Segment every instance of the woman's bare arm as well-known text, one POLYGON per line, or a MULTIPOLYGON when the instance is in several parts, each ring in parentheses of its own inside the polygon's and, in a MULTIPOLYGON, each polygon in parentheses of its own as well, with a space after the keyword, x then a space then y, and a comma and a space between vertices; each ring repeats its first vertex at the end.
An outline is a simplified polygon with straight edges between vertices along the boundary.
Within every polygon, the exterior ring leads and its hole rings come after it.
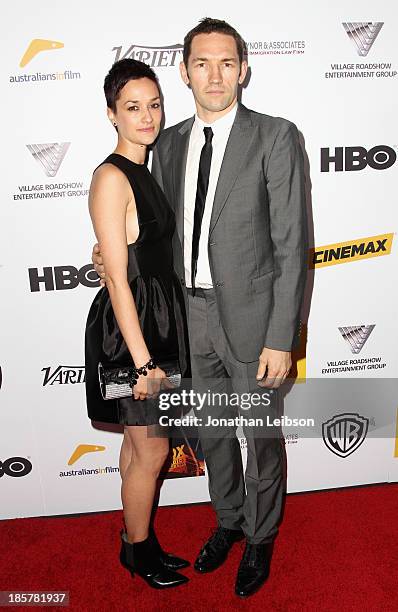
POLYGON ((127 180, 119 169, 109 164, 105 164, 96 170, 91 183, 89 197, 89 210, 100 249, 106 276, 107 285, 114 313, 119 327, 136 367, 139 367, 151 358, 141 330, 134 300, 127 279, 128 252, 126 230, 126 211, 131 198, 131 190, 127 180))

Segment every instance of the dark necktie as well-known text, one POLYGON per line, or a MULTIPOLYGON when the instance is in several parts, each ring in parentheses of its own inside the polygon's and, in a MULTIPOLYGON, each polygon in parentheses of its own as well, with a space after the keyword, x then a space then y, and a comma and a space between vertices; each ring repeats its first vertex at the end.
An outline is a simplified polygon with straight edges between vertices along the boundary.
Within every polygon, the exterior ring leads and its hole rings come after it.
POLYGON ((192 295, 195 295, 195 280, 197 269, 197 264, 199 249, 199 244, 202 220, 208 188, 212 154, 212 142, 213 132, 211 127, 204 127, 205 143, 202 148, 200 158, 195 205, 194 218, 194 223, 192 239, 191 275, 192 295))

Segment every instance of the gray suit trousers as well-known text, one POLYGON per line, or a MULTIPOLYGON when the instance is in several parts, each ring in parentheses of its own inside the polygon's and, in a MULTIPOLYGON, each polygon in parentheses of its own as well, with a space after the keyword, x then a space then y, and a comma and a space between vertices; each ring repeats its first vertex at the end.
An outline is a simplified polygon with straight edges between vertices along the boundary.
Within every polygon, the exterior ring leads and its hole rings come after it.
MULTIPOLYGON (((253 544, 270 542, 275 538, 281 513, 285 483, 283 472, 284 454, 280 429, 242 425, 247 442, 247 467, 244 475, 236 423, 230 426, 199 427, 199 433, 208 472, 210 497, 220 525, 230 529, 242 529, 248 541, 253 544)), ((209 417, 230 418, 240 415, 246 418, 261 418, 265 423, 268 414, 271 420, 278 415, 278 391, 259 387, 255 378, 259 361, 245 363, 237 361, 233 355, 220 321, 214 290, 205 290, 205 297, 189 296, 189 326, 193 388, 199 392, 229 393, 247 398, 253 393, 260 395, 266 394, 270 401, 268 406, 251 404, 243 409, 239 406, 206 404, 200 410, 196 408, 196 414, 205 424, 209 417)))

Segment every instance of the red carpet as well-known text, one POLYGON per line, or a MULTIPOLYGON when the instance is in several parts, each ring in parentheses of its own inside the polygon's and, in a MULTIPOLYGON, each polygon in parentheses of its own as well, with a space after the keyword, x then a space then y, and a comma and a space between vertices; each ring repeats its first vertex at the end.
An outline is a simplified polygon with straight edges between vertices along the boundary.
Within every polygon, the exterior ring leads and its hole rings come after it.
MULTIPOLYGON (((288 496, 284 519, 275 547, 270 578, 264 587, 248 600, 238 600, 233 591, 236 570, 242 550, 242 544, 235 545, 226 563, 215 572, 204 576, 198 575, 190 568, 184 571, 191 579, 188 585, 162 592, 150 589, 139 577, 131 578, 129 573, 119 565, 118 556, 121 515, 119 511, 70 517, 22 519, 0 521, 1 550, 0 567, 0 590, 68 590, 70 594, 70 608, 48 608, 78 611, 145 611, 172 612, 245 610, 298 611, 398 611, 398 485, 394 484, 288 496)), ((180 507, 161 508, 156 519, 159 538, 165 547, 192 560, 214 526, 214 514, 209 504, 180 507)))

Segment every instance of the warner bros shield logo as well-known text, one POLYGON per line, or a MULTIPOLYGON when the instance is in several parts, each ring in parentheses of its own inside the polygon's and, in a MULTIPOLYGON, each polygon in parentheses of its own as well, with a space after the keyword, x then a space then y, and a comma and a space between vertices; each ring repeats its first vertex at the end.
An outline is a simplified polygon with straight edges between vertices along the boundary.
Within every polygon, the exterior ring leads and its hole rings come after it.
POLYGON ((364 441, 368 431, 369 419, 353 413, 346 413, 335 416, 331 419, 323 423, 322 429, 323 439, 329 450, 340 457, 345 458, 355 452, 364 441))

